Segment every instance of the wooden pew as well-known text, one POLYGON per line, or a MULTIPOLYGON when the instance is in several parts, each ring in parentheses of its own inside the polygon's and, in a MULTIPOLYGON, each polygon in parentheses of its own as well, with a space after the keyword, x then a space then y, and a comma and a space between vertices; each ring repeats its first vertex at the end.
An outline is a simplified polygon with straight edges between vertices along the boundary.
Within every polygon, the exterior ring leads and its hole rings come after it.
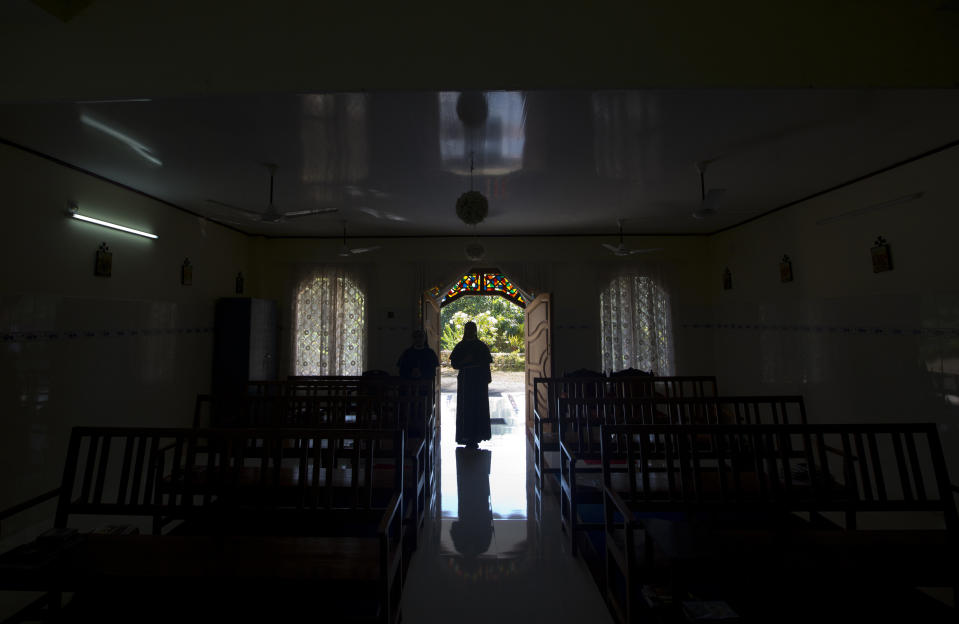
MULTIPOLYGON (((187 530, 194 532, 199 521, 216 524, 210 531, 228 531, 232 516, 255 521, 254 526, 263 526, 264 522, 256 516, 263 510, 276 524, 272 531, 287 531, 305 519, 303 530, 319 530, 325 535, 340 525, 349 530, 351 524, 363 523, 364 514, 371 511, 370 519, 378 522, 381 511, 387 507, 398 492, 402 500, 404 476, 403 432, 395 429, 345 428, 309 428, 287 429, 269 428, 199 430, 184 438, 178 438, 175 446, 167 451, 170 467, 158 487, 165 507, 179 519, 187 520, 187 530)), ((241 524, 242 535, 252 530, 241 524)))
POLYGON ((93 611, 83 611, 83 617, 99 617, 106 602, 114 603, 118 595, 147 587, 145 594, 166 600, 205 583, 222 586, 226 593, 283 588, 274 581, 300 588, 330 612, 366 614, 368 621, 393 624, 399 621, 399 601, 403 578, 403 524, 401 520, 403 484, 403 436, 401 431, 344 429, 185 429, 76 427, 72 432, 54 526, 63 529, 81 515, 142 517, 153 518, 154 535, 82 535, 51 551, 51 541, 16 549, 0 558, 0 586, 50 591, 59 604, 59 592, 80 590, 93 611), (182 523, 165 536, 158 533, 167 520, 182 523), (366 604, 345 604, 365 596, 366 604), (50 559, 37 564, 40 554, 50 559), (344 555, 355 557, 344 565, 344 555))
POLYGON ((152 534, 157 535, 174 517, 160 495, 158 485, 171 467, 166 458, 168 452, 181 446, 191 434, 191 429, 74 427, 69 441, 54 522, 54 528, 66 528, 72 516, 119 516, 152 518, 152 534))
POLYGON ((610 375, 607 396, 627 398, 633 397, 692 398, 712 397, 718 395, 717 385, 715 376, 626 376, 614 374, 610 375))
POLYGON ((545 454, 559 452, 559 443, 556 420, 559 398, 600 398, 604 397, 633 398, 649 397, 678 398, 694 398, 718 395, 715 376, 623 376, 607 377, 600 375, 572 376, 534 379, 532 440, 536 481, 541 493, 547 473, 559 476, 560 469, 558 465, 550 465, 545 454))
POLYGON ((432 497, 430 486, 434 470, 430 451, 433 446, 426 436, 433 427, 430 397, 416 391, 417 385, 402 385, 403 391, 387 392, 374 396, 336 393, 302 394, 287 392, 285 386, 279 385, 280 393, 259 392, 253 395, 225 399, 232 408, 213 410, 217 416, 213 424, 217 427, 293 427, 317 429, 334 428, 400 429, 407 433, 405 440, 407 474, 403 516, 409 528, 406 534, 409 554, 417 547, 419 529, 423 527, 432 497))
MULTIPOLYGON (((827 606, 816 602, 819 593, 835 598, 848 581, 850 596, 863 587, 876 587, 870 600, 881 600, 883 588, 893 592, 918 586, 957 586, 956 560, 959 553, 959 520, 936 426, 932 424, 840 424, 836 425, 616 425, 603 427, 601 438, 604 482, 606 565, 606 599, 614 616, 621 622, 635 622, 658 616, 642 610, 641 585, 670 577, 674 596, 694 584, 715 584, 737 612, 758 621, 779 621, 798 605, 828 619, 827 606), (916 527, 917 514, 931 514, 939 520, 936 529, 916 527), (767 590, 776 596, 777 604, 763 594, 767 590), (790 583, 796 583, 796 595, 789 594, 790 583), (868 520, 882 528, 866 526, 868 520)), ((843 606, 855 612, 857 604, 843 606)))
POLYGON ((601 504, 603 499, 601 475, 601 427, 605 425, 628 424, 805 424, 807 419, 802 396, 749 396, 721 397, 699 396, 671 396, 665 394, 659 397, 559 398, 556 420, 560 452, 560 502, 561 524, 570 542, 570 553, 577 553, 577 540, 579 531, 602 530, 603 521, 584 521, 578 514, 578 505, 601 504))
MULTIPOLYGON (((291 376, 281 381, 249 382, 248 395, 261 396, 333 397, 342 396, 367 396, 388 399, 413 395, 427 396, 425 430, 412 436, 427 439, 427 465, 433 468, 438 445, 434 383, 432 379, 411 379, 394 376, 291 376)), ((428 484, 431 494, 435 486, 433 482, 433 470, 428 470, 428 484)))

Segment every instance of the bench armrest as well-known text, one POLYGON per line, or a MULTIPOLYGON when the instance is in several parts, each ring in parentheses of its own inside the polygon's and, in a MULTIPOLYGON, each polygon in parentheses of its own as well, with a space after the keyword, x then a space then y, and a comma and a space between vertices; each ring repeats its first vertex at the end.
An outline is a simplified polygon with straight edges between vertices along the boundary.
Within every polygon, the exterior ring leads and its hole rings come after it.
MULTIPOLYGON (((604 488, 604 495, 606 498, 606 502, 611 502, 616 510, 623 518, 623 523, 626 530, 629 531, 634 529, 636 523, 633 518, 633 512, 626 504, 612 486, 606 485, 604 488)), ((608 532, 609 527, 606 528, 608 532)))
POLYGON ((402 493, 397 491, 393 496, 390 502, 385 509, 383 517, 378 528, 378 532, 382 535, 387 535, 389 530, 389 526, 393 523, 398 512, 402 506, 402 493))
POLYGON ((829 453, 831 453, 841 457, 849 457, 853 461, 858 461, 859 458, 855 455, 848 455, 841 449, 828 445, 824 445, 825 450, 829 453))
POLYGON ((39 495, 0 511, 0 521, 4 520, 41 504, 60 495, 61 489, 62 488, 58 487, 54 489, 39 495))
MULTIPOLYGON (((411 444, 407 449, 411 455, 421 459, 426 447, 426 438, 420 440, 418 444, 413 448, 411 444)), ((409 444, 409 438, 407 438, 405 443, 409 444)))
POLYGON ((540 427, 544 424, 548 423, 552 423, 556 420, 554 418, 547 416, 541 416, 537 410, 533 408, 533 419, 535 424, 540 427))

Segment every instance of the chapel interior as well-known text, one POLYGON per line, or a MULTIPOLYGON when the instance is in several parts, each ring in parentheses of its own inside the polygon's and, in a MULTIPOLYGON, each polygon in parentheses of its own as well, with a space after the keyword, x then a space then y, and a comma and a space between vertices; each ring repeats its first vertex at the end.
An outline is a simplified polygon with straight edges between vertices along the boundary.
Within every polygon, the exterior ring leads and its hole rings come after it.
MULTIPOLYGON (((628 614, 609 599, 607 554, 602 541, 603 493, 581 512, 600 528, 570 535, 559 474, 537 475, 532 379, 634 368, 664 376, 712 376, 720 396, 802 397, 804 426, 848 426, 853 447, 865 424, 896 427, 931 423, 932 451, 896 447, 890 465, 917 474, 931 465, 949 474, 905 495, 907 539, 944 509, 943 553, 959 554, 955 496, 959 491, 959 184, 959 3, 952 0, 817 3, 601 2, 577 6, 504 3, 419 7, 399 3, 203 2, 128 3, 115 0, 10 0, 0 7, 0 174, 4 193, 0 238, 0 553, 19 547, 54 526, 59 494, 19 510, 20 504, 59 488, 74 427, 191 429, 199 403, 236 367, 261 366, 260 380, 384 371, 391 376, 413 330, 434 322, 443 298, 466 275, 504 275, 530 309, 536 301, 548 344, 518 386, 490 385, 493 437, 473 453, 455 442, 455 382, 428 397, 436 433, 423 444, 425 494, 404 532, 402 582, 392 587, 391 622, 700 622, 688 611, 640 607, 636 587, 628 614), (628 282, 632 324, 656 327, 654 346, 632 344, 609 294, 628 282), (249 335, 251 314, 268 329, 269 345, 215 346, 236 318, 249 335), (341 356, 321 371, 299 335, 330 330, 341 356), (489 204, 474 221, 457 211, 457 200, 474 190, 489 204), (352 304, 335 309, 309 283, 348 288, 352 304), (154 234, 154 239, 78 221, 79 214, 154 234)), ((751 602, 798 618, 906 616, 934 622, 954 619, 959 567, 954 557, 945 574, 885 587, 852 575, 827 584, 822 566, 803 573, 801 591, 771 580, 734 599, 711 586, 688 599, 727 599, 749 623, 751 602), (857 601, 844 612, 801 597, 821 590, 857 601)), ((384 603, 310 601, 312 588, 230 597, 230 583, 205 590, 201 579, 195 594, 237 603, 230 617, 385 622, 384 603)), ((0 620, 57 621, 59 612, 23 613, 43 592, 0 558, 0 620)), ((151 594, 148 580, 141 595, 108 600, 110 617, 216 617, 217 610, 187 612, 189 601, 151 594)), ((865 475, 866 455, 829 448, 847 480, 865 475)), ((106 514, 67 524, 83 531, 135 521, 106 514)), ((709 562, 711 579, 741 573, 734 558, 709 562)), ((82 617, 96 617, 100 603, 78 603, 82 617)), ((599 447, 588 466, 601 482, 599 447)))

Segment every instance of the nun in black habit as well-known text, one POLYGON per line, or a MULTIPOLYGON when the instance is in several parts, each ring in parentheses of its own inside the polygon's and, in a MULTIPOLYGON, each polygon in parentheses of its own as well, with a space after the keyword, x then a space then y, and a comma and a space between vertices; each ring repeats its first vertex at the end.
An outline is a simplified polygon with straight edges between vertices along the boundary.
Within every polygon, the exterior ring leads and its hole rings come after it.
POLYGON ((464 333, 462 341, 457 344, 450 355, 451 366, 458 370, 457 381, 456 443, 465 445, 469 448, 477 448, 480 441, 490 440, 491 434, 488 394, 488 385, 491 381, 490 365, 493 360, 488 346, 477 338, 477 325, 471 321, 464 324, 464 333))

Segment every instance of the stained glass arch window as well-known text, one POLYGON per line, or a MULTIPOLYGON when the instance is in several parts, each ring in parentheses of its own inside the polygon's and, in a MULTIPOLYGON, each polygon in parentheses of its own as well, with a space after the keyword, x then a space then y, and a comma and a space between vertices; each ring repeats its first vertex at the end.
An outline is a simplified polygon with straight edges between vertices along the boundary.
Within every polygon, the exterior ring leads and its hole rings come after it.
POLYGON ((440 303, 441 307, 464 296, 477 295, 494 295, 502 297, 522 308, 526 306, 526 296, 501 272, 497 269, 475 269, 465 274, 448 290, 440 303))

